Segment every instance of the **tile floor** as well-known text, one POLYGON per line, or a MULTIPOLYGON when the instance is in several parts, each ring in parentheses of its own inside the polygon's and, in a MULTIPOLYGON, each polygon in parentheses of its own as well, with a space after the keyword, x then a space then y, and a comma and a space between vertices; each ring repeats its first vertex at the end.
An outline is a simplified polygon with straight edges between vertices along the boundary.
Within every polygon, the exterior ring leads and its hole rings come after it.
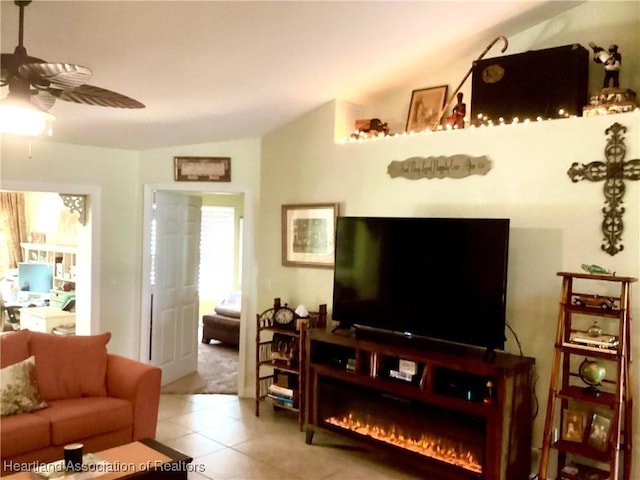
POLYGON ((311 445, 305 444, 305 434, 298 429, 297 417, 293 412, 283 411, 275 412, 267 402, 261 403, 260 417, 255 417, 255 400, 248 398, 242 399, 232 395, 180 395, 162 394, 161 398, 156 439, 161 442, 194 458, 192 466, 200 471, 190 472, 189 479, 239 480, 265 480, 269 479, 290 480, 377 480, 388 479, 407 480, 424 478, 413 471, 408 471, 386 459, 379 453, 341 437, 317 431, 311 445))

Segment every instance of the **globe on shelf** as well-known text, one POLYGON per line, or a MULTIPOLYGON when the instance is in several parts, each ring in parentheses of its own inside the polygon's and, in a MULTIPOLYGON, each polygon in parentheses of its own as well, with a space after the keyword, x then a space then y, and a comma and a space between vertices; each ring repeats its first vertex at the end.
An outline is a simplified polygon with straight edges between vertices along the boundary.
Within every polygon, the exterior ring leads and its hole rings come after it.
POLYGON ((583 382, 589 386, 585 388, 586 392, 597 397, 601 393, 599 387, 604 379, 606 374, 606 369, 599 361, 586 359, 580 364, 578 373, 583 382))

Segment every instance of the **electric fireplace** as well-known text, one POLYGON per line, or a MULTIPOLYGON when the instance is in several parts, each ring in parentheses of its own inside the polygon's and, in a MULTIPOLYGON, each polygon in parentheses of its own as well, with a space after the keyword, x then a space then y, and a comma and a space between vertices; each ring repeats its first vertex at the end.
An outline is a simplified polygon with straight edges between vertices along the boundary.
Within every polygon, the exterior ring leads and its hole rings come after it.
POLYGON ((443 468, 450 466, 461 470, 471 478, 481 478, 484 453, 485 424, 484 419, 454 412, 403 399, 368 388, 357 388, 340 381, 328 379, 319 385, 319 395, 323 400, 319 407, 319 417, 321 426, 336 431, 394 448, 403 454, 410 454, 417 460, 440 462, 443 468))

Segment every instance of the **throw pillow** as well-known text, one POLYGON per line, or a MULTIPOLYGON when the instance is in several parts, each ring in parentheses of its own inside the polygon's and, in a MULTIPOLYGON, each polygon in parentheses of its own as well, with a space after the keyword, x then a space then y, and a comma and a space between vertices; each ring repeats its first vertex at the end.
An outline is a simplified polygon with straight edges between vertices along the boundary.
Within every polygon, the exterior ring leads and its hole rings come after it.
POLYGON ((111 337, 111 332, 106 332, 101 334, 84 336, 61 336, 47 333, 31 332, 29 343, 30 353, 36 357, 36 371, 39 390, 43 399, 47 401, 69 398, 77 398, 89 396, 106 396, 107 344, 111 337))
POLYGON ((15 415, 21 413, 26 413, 48 406, 41 398, 37 386, 35 367, 35 357, 31 356, 25 360, 1 369, 0 372, 0 416, 4 416, 15 415))

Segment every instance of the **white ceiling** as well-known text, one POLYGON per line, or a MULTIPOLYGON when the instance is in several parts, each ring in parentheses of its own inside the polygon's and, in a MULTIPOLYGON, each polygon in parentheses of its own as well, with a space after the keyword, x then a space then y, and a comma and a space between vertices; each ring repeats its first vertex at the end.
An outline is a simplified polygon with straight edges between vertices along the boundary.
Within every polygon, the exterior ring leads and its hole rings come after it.
MULTIPOLYGON (((52 62, 74 63, 92 68, 93 76, 89 83, 129 96, 147 105, 141 110, 115 109, 58 101, 50 111, 56 116, 53 139, 58 142, 139 150, 167 146, 212 142, 260 136, 335 98, 356 102, 379 91, 406 84, 418 65, 438 65, 452 58, 477 54, 496 36, 516 33, 580 3, 565 1, 338 1, 68 1, 36 0, 25 9, 24 45, 30 55, 52 62)), ((10 54, 18 43, 18 9, 12 0, 1 0, 1 51, 10 54)))

